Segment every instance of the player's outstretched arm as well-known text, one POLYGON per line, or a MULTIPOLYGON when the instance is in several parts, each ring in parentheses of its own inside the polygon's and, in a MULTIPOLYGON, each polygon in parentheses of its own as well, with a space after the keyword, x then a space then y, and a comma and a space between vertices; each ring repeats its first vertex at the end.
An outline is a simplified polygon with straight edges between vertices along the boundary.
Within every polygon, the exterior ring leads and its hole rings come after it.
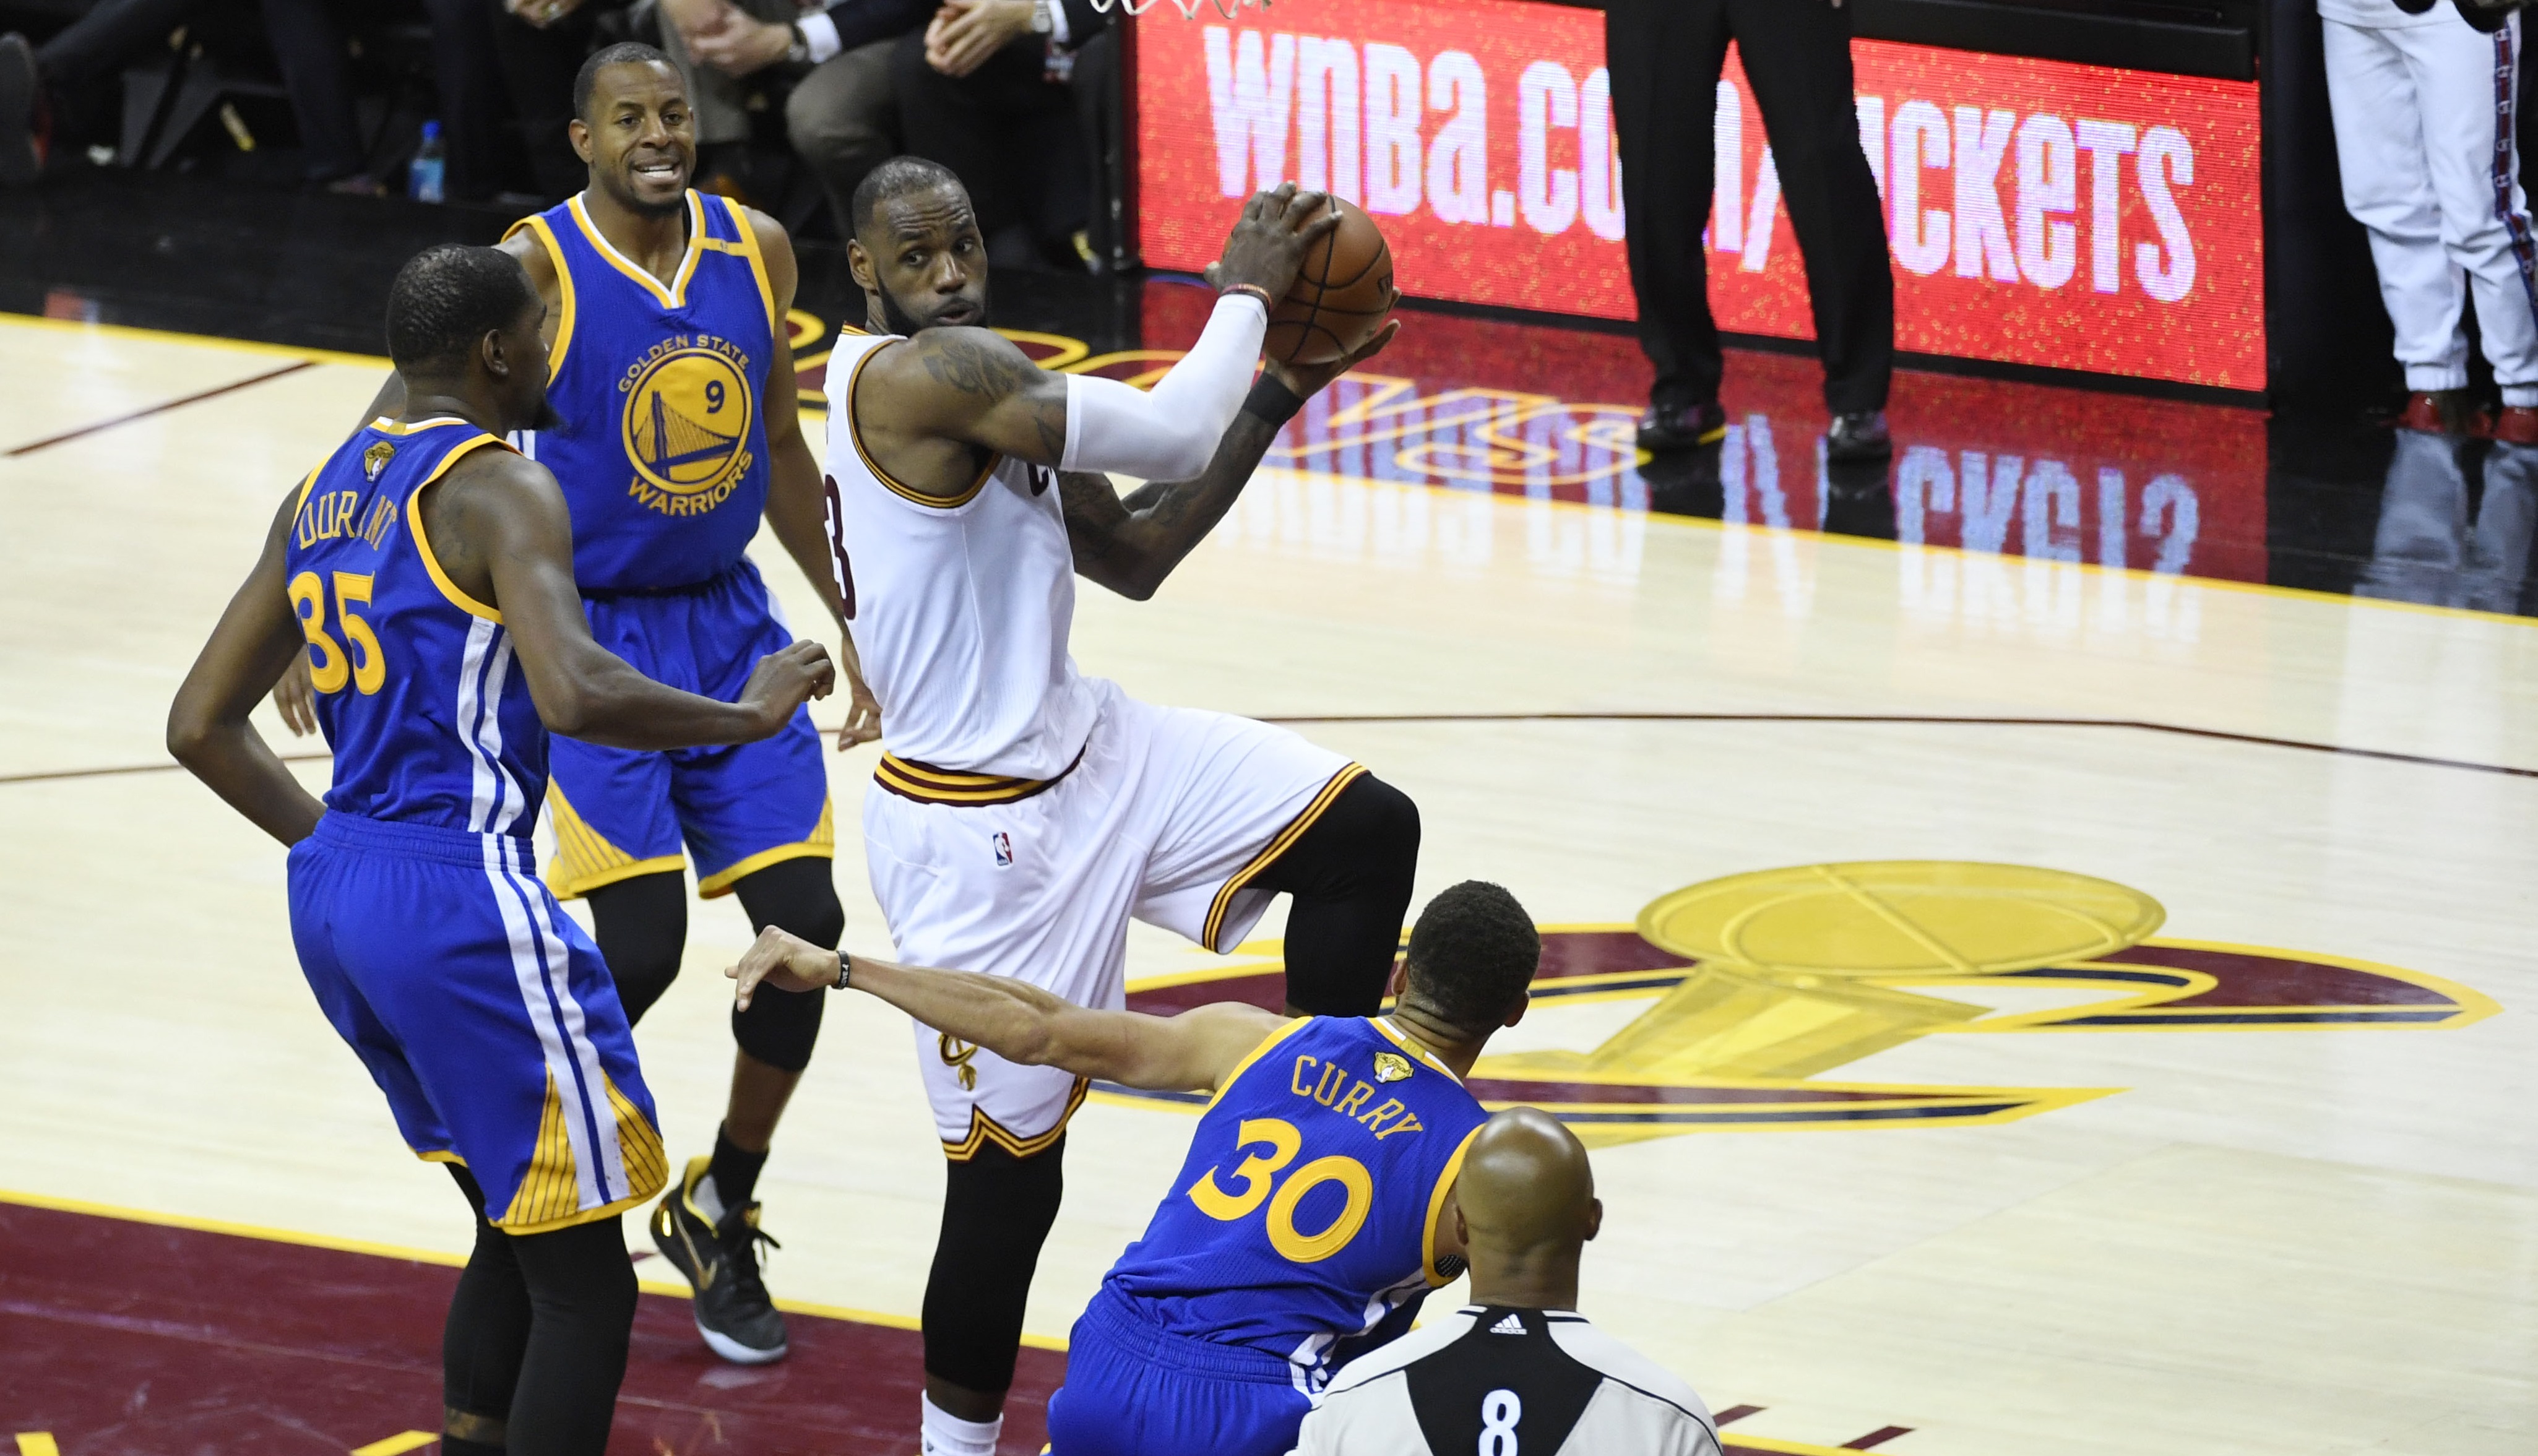
POLYGON ((1304 401, 1347 370, 1378 355, 1400 329, 1395 320, 1354 354, 1330 365, 1296 366, 1273 363, 1223 435, 1204 473, 1184 482, 1146 485, 1123 500, 1107 476, 1078 472, 1062 474, 1059 485, 1077 572, 1133 600, 1146 600, 1227 513, 1256 470, 1282 426, 1304 401))
MULTIPOLYGON (((1018 1064, 1053 1066, 1077 1075, 1151 1091, 1214 1090, 1263 1038, 1286 1024, 1286 1019, 1255 1007, 1230 1003, 1205 1006, 1169 1018, 1078 1007, 1041 988, 1011 978, 965 971, 913 967, 854 955, 847 983, 906 1012, 922 1025, 985 1048, 1018 1064)), ((744 1010, 761 985, 798 991, 833 987, 837 981, 840 956, 770 926, 727 974, 736 981, 736 1000, 744 1010)))
POLYGON ((553 477, 542 467, 508 451, 485 450, 429 489, 422 513, 431 548, 456 590, 495 606, 511 638, 540 717, 551 731, 605 746, 648 750, 752 742, 772 736, 808 698, 828 695, 835 671, 823 646, 804 640, 761 659, 737 702, 725 702, 667 687, 648 678, 593 640, 572 572, 569 510, 553 477))
POLYGON ((297 486, 282 500, 257 563, 229 605, 181 686, 167 722, 167 745, 175 759, 246 818, 288 846, 309 835, 324 807, 299 783, 249 723, 248 713, 301 654, 306 638, 288 598, 284 553, 301 492, 297 486))

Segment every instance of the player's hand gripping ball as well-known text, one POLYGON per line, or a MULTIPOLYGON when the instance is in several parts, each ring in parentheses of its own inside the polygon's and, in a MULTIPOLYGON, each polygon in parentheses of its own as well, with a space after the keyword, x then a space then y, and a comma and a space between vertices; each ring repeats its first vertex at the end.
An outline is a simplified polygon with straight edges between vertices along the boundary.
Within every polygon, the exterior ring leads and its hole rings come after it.
POLYGON ((1263 351, 1271 359, 1297 365, 1328 364, 1348 357, 1370 341, 1390 316, 1399 297, 1388 245, 1373 221, 1356 205, 1332 195, 1324 203, 1340 210, 1340 226, 1310 244, 1292 288, 1272 312, 1263 351))

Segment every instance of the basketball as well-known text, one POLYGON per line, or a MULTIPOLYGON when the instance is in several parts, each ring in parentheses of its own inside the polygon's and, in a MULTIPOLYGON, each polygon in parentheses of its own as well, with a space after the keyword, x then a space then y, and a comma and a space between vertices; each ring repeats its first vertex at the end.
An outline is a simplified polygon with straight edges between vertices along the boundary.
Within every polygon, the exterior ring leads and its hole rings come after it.
POLYGON ((1312 245, 1288 295, 1272 312, 1264 352, 1284 364, 1312 365, 1330 364, 1349 355, 1371 339, 1391 313, 1398 298, 1388 245, 1372 219, 1357 206, 1334 195, 1327 203, 1340 209, 1341 225, 1312 245))

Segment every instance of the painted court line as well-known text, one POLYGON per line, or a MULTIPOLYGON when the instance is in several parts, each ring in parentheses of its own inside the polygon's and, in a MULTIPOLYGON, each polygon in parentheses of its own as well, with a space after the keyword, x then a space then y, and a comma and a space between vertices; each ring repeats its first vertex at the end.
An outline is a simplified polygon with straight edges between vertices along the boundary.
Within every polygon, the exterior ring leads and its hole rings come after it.
POLYGON ((86 426, 12 448, 0 454, 0 458, 15 458, 197 403, 245 389, 315 366, 319 361, 301 360, 275 369, 86 426))

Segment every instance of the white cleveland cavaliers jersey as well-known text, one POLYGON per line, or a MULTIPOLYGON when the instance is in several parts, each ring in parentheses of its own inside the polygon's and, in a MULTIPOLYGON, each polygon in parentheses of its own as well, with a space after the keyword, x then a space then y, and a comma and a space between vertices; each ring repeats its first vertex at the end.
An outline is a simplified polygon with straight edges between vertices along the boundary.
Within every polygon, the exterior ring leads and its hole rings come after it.
POLYGON ((835 568, 865 678, 880 703, 888 752, 901 759, 946 770, 1041 780, 1057 778, 1084 748, 1094 714, 1094 697, 1071 659, 1068 643, 1075 598, 1073 563, 1054 470, 997 456, 960 498, 938 503, 892 481, 864 452, 853 428, 854 381, 865 362, 898 336, 843 336, 829 363, 828 514, 835 568))

